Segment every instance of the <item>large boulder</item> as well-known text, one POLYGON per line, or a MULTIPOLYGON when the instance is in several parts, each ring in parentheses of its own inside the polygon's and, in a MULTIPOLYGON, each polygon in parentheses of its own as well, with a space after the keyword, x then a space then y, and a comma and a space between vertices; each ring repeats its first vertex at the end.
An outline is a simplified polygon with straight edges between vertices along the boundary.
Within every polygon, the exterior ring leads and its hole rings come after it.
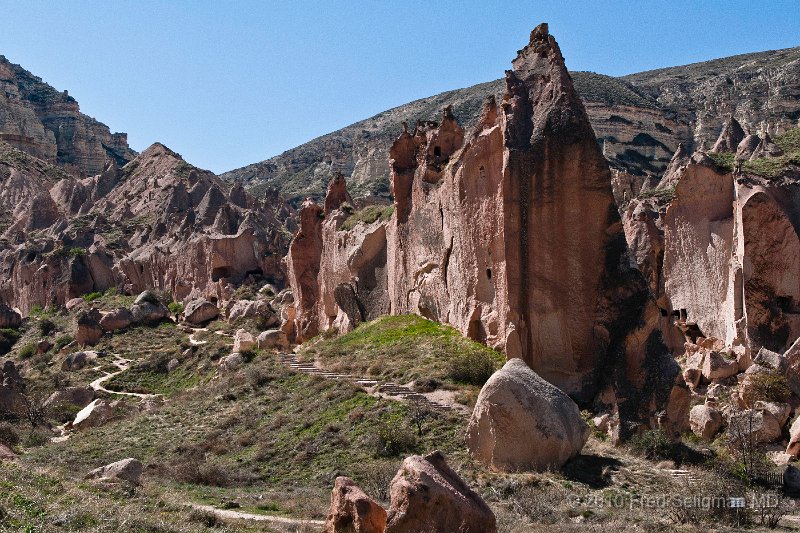
POLYGON ((85 407, 93 401, 95 396, 95 391, 90 387, 67 387, 67 388, 53 392, 44 403, 44 407, 52 407, 62 405, 73 405, 81 408, 85 407))
POLYGON ((97 353, 92 351, 82 351, 69 354, 62 363, 61 371, 74 371, 83 369, 89 364, 93 362, 97 359, 97 353))
POLYGON ((728 359, 721 353, 717 351, 709 351, 705 356, 702 367, 702 375, 706 380, 711 381, 724 379, 732 376, 738 373, 739 363, 734 359, 728 359))
POLYGON ((233 353, 244 353, 251 352, 256 346, 256 341, 252 334, 243 329, 240 329, 235 332, 234 338, 233 353))
POLYGON ((189 323, 199 325, 214 319, 219 315, 219 309, 215 304, 203 298, 190 301, 186 306, 184 310, 184 320, 189 323))
POLYGON ((279 319, 271 308, 268 302, 261 300, 238 300, 231 305, 228 311, 228 320, 234 321, 240 318, 251 318, 260 316, 265 318, 266 326, 268 327, 279 324, 279 319))
POLYGON ((75 336, 76 341, 80 346, 95 345, 99 341, 103 334, 103 330, 100 325, 101 316, 99 310, 92 308, 92 309, 80 312, 77 316, 77 324, 75 336))
POLYGON ((162 303, 153 303, 149 301, 142 301, 131 306, 130 310, 134 322, 138 324, 156 324, 169 316, 169 309, 162 303))
POLYGON ((277 329, 272 329, 260 333, 256 339, 257 345, 259 349, 284 349, 288 348, 289 344, 288 338, 284 331, 277 329))
POLYGON ((19 313, 4 303, 0 303, 0 329, 5 328, 12 328, 14 329, 19 328, 22 322, 22 318, 19 313))
POLYGON ((89 404, 76 414, 74 421, 70 425, 71 428, 79 431, 101 426, 113 420, 119 419, 132 412, 134 409, 122 400, 118 400, 110 402, 106 400, 96 399, 89 404))
POLYGON ((405 459, 400 469, 390 484, 390 504, 386 533, 413 533, 427 531, 462 533, 496 533, 496 519, 491 510, 479 495, 470 489, 462 479, 448 466, 442 453, 437 451, 424 456, 412 456, 405 459))
POLYGON ((98 468, 91 471, 86 475, 86 479, 90 479, 106 481, 126 481, 138 485, 143 471, 143 465, 139 460, 132 458, 128 458, 98 468))
POLYGON ((129 327, 133 323, 134 319, 133 314, 126 308, 118 308, 104 314, 99 322, 100 327, 105 331, 113 331, 125 329, 129 327))
POLYGON ((693 433, 710 442, 723 426, 723 420, 722 413, 712 405, 706 404, 704 405, 697 405, 692 408, 689 414, 690 425, 693 433))
POLYGON ((582 418, 578 406, 563 392, 537 375, 520 358, 510 360, 486 382, 479 395, 467 429, 466 442, 468 449, 474 457, 492 468, 505 471, 534 470, 540 471, 552 468, 559 468, 568 460, 578 454, 588 439, 589 427, 582 418))
POLYGON ((325 525, 325 533, 383 533, 386 527, 387 517, 386 511, 366 494, 349 478, 340 476, 336 478, 331 496, 330 510, 325 525))

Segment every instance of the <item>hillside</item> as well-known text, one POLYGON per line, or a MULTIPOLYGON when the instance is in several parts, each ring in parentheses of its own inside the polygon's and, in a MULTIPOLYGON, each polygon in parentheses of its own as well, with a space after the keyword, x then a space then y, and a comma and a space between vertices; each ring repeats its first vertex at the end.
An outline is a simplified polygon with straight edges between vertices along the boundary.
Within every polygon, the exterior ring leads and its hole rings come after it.
MULTIPOLYGON (((572 72, 573 81, 586 106, 594 130, 606 156, 613 168, 637 176, 639 180, 660 178, 679 143, 684 143, 689 150, 714 142, 726 117, 733 113, 747 130, 767 129, 772 133, 794 126, 800 116, 800 78, 798 66, 800 47, 782 50, 742 55, 684 66, 650 71, 618 78, 587 72, 572 72)), ((476 122, 483 100, 489 95, 501 96, 504 80, 497 80, 407 103, 318 138, 269 159, 224 173, 221 177, 229 181, 241 181, 248 188, 276 187, 295 203, 308 195, 320 199, 333 174, 338 171, 349 177, 348 186, 355 197, 377 196, 388 199, 388 149, 401 130, 403 120, 413 127, 417 120, 438 120, 444 107, 452 105, 459 122, 468 129, 476 122)))
POLYGON ((106 125, 80 112, 78 102, 66 92, 57 90, 32 73, 0 56, 0 140, 33 156, 63 168, 79 177, 89 176, 102 172, 107 161, 112 160, 121 165, 132 159, 135 154, 127 144, 127 133, 112 133, 106 125))

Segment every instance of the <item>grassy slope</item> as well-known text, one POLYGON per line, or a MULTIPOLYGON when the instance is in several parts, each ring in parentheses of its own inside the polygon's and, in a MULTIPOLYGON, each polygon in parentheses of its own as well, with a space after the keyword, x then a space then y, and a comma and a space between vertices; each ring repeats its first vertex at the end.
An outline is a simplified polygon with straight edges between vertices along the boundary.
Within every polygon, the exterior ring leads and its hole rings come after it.
POLYGON ((498 369, 505 360, 503 355, 483 345, 465 338, 454 328, 414 315, 400 315, 383 317, 361 325, 351 332, 337 338, 327 338, 323 336, 311 342, 298 355, 305 360, 317 359, 322 366, 339 371, 403 383, 421 379, 433 378, 453 387, 470 387, 452 378, 452 367, 477 363, 486 363, 498 369))
MULTIPOLYGON (((800 167, 800 128, 794 128, 780 135, 776 135, 773 140, 784 152, 783 156, 768 158, 762 158, 744 162, 742 170, 768 178, 775 178, 781 175, 786 168, 791 165, 800 167)), ((727 152, 709 154, 717 166, 726 171, 731 172, 734 166, 735 154, 727 152)))

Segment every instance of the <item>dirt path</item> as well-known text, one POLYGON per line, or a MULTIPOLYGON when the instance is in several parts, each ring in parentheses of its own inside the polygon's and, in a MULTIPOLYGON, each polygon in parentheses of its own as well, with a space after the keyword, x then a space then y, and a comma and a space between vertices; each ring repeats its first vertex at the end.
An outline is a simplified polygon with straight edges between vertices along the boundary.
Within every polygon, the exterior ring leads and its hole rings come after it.
POLYGON ((90 383, 90 387, 96 391, 100 391, 111 394, 135 397, 140 399, 151 398, 161 396, 157 394, 150 394, 127 392, 123 392, 106 389, 102 384, 127 371, 130 365, 131 361, 116 354, 112 354, 116 359, 111 363, 119 369, 115 372, 105 372, 100 366, 93 369, 104 373, 105 375, 90 383))
POLYGON ((454 401, 454 395, 448 391, 435 391, 431 393, 419 393, 412 390, 409 386, 357 377, 326 370, 313 363, 300 363, 294 353, 280 353, 279 358, 281 362, 296 371, 329 379, 343 380, 350 381, 361 387, 369 394, 377 397, 410 402, 418 402, 430 409, 436 411, 448 411, 462 413, 469 413, 469 408, 454 401))
POLYGON ((294 532, 305 531, 320 531, 324 525, 324 521, 318 520, 298 519, 275 515, 267 515, 248 513, 233 510, 223 509, 218 509, 212 506, 196 504, 189 504, 192 508, 196 510, 213 514, 220 518, 230 520, 243 520, 264 522, 277 526, 281 529, 294 532))

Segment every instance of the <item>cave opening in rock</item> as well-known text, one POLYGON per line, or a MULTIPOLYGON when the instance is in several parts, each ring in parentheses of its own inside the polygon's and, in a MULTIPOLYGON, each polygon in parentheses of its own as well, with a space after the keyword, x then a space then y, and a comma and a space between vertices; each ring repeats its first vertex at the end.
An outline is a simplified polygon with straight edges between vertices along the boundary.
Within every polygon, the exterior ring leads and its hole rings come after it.
POLYGON ((214 282, 218 281, 223 278, 226 278, 230 276, 230 269, 227 267, 217 267, 212 270, 211 277, 214 282))
POLYGON ((433 153, 436 158, 441 157, 441 147, 437 146, 433 148, 435 149, 434 150, 433 153))
POLYGON ((492 278, 492 271, 490 268, 486 270, 486 274, 488 279, 491 280, 492 278))

